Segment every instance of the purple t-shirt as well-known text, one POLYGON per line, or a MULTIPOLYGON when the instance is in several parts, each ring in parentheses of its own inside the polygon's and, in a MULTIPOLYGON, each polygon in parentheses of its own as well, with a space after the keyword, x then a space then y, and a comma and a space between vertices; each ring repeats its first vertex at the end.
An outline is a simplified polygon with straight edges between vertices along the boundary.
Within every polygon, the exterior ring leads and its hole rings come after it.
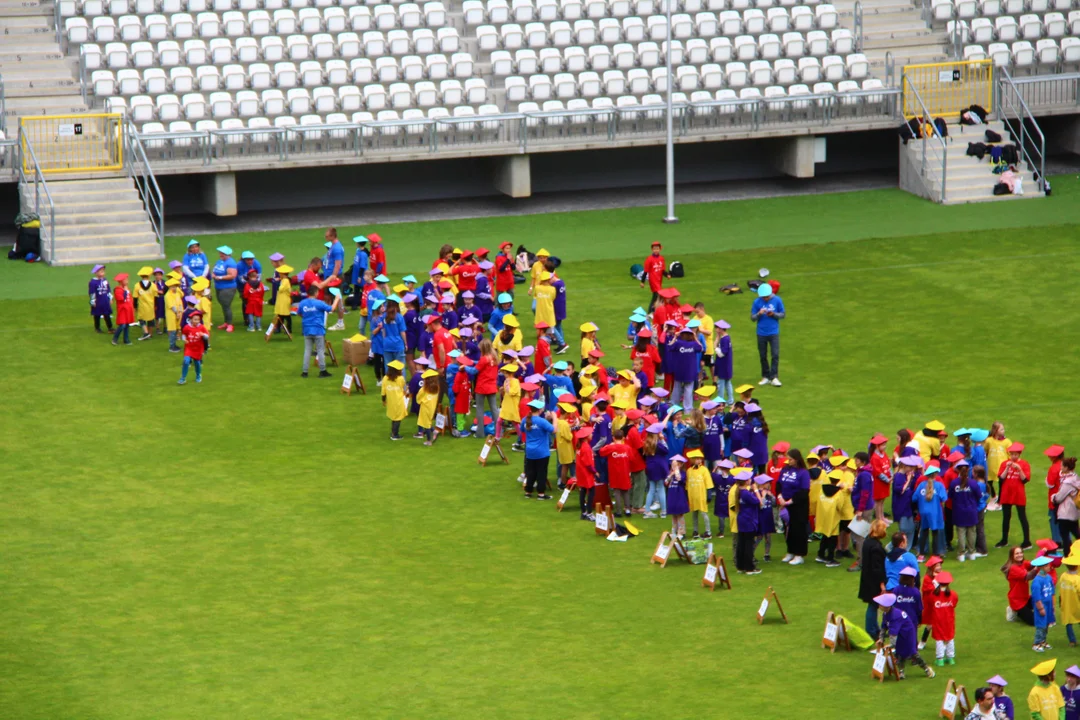
POLYGON ((566 319, 567 315, 566 306, 566 285, 560 278, 556 277, 556 279, 552 282, 552 286, 556 288, 556 295, 553 306, 556 322, 560 322, 566 319))
POLYGON ((965 480, 957 478, 951 482, 948 494, 952 504, 952 520, 955 527, 975 527, 978 522, 978 506, 981 493, 977 481, 970 477, 965 480))
POLYGON ((698 375, 698 353, 703 351, 701 346, 696 340, 676 340, 668 346, 668 369, 676 382, 689 383, 696 382, 698 375))
POLYGON ((718 345, 723 357, 720 353, 716 354, 714 364, 716 378, 723 380, 731 380, 733 376, 733 362, 731 336, 725 335, 719 339, 718 345))
POLYGON ((810 487, 810 476, 808 470, 792 467, 785 467, 781 472, 777 482, 777 492, 786 500, 791 500, 799 490, 809 491, 810 487))
POLYGON ((893 517, 897 519, 908 517, 914 517, 912 506, 912 500, 916 478, 912 478, 910 485, 906 493, 902 491, 904 486, 908 481, 908 476, 901 473, 896 473, 893 478, 892 505, 893 513, 893 517))
POLYGON ((861 512, 873 508, 873 495, 872 488, 873 478, 869 466, 865 466, 858 471, 852 493, 852 503, 856 512, 861 512))

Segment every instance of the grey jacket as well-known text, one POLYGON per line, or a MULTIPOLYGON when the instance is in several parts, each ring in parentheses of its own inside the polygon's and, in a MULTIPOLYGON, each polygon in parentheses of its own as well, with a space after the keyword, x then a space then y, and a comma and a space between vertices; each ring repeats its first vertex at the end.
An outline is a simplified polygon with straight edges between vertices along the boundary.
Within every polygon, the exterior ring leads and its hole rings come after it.
POLYGON ((1080 479, 1074 472, 1066 472, 1061 475, 1059 489, 1053 496, 1053 500, 1057 505, 1056 517, 1061 520, 1075 520, 1080 519, 1080 509, 1075 505, 1074 498, 1080 491, 1080 479))

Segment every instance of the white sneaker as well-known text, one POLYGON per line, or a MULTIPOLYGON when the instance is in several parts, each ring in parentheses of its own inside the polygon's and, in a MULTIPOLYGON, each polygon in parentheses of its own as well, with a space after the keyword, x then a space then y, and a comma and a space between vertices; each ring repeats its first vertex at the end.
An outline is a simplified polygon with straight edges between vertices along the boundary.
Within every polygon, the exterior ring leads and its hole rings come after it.
POLYGON ((763 377, 758 384, 760 385, 758 386, 763 386, 769 384, 769 379, 763 377))
POLYGON ((802 565, 805 561, 803 557, 799 556, 795 556, 790 562, 789 564, 793 566, 798 565, 802 565))
POLYGON ((526 475, 522 472, 517 479, 519 483, 523 484, 525 483, 527 479, 526 475))
POLYGON ((658 501, 654 501, 650 507, 650 510, 654 512, 661 509, 661 505, 658 501))
POLYGON ((344 321, 340 320, 328 329, 331 331, 340 331, 345 329, 344 321))
POLYGON ((957 560, 961 563, 965 562, 966 556, 962 554, 957 556, 957 560))
POLYGON ((776 387, 781 387, 782 385, 781 381, 777 378, 773 378, 771 382, 772 385, 776 387))
POLYGON ((1006 618, 1007 622, 1014 622, 1017 618, 1017 614, 1011 607, 1007 606, 1006 611, 1006 618))
POLYGON ((976 552, 971 557, 974 559, 983 558, 988 556, 988 555, 984 553, 980 553, 976 552))
POLYGON ((790 562, 795 556, 793 554, 787 553, 781 560, 781 562, 786 563, 790 562))

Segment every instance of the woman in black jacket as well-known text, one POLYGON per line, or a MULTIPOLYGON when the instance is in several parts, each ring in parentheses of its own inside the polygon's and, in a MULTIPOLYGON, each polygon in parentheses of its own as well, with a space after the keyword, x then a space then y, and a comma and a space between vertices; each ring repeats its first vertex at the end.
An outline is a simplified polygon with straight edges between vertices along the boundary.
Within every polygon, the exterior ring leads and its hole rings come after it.
POLYGON ((881 540, 886 534, 887 525, 882 521, 876 520, 872 522, 870 532, 863 544, 861 556, 861 571, 858 598, 867 604, 865 619, 865 630, 872 637, 877 638, 880 632, 877 615, 877 606, 873 599, 886 591, 886 572, 885 568, 886 552, 881 540))

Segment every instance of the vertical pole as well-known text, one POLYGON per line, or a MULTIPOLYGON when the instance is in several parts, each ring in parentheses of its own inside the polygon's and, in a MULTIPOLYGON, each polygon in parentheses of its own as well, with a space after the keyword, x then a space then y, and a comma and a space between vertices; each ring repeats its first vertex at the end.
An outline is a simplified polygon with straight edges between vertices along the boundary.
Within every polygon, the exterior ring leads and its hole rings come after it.
POLYGON ((676 0, 662 0, 665 4, 667 45, 666 50, 666 72, 667 82, 666 105, 666 182, 667 210, 663 222, 669 224, 677 223, 678 219, 675 215, 674 186, 673 114, 672 103, 673 82, 672 69, 672 14, 671 5, 676 0))

